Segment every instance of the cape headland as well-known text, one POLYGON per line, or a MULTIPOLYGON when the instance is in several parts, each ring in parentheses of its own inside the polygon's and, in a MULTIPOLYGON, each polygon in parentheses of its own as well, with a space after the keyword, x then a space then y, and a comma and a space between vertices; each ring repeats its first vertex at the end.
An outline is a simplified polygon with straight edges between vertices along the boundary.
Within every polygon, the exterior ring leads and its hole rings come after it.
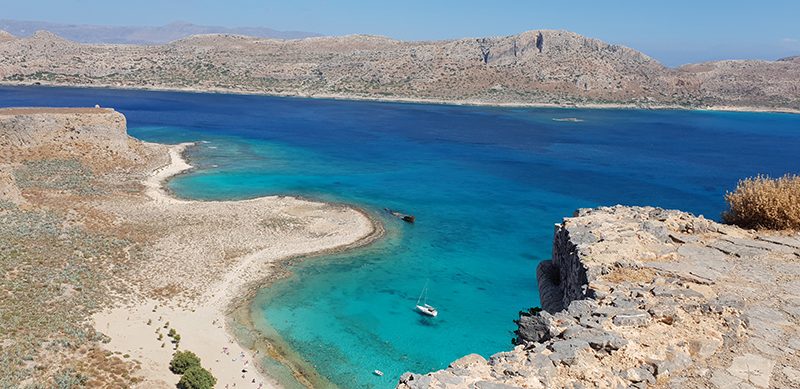
POLYGON ((680 211, 648 207, 617 206, 578 210, 555 227, 552 259, 539 264, 537 275, 543 311, 521 311, 516 348, 495 354, 487 360, 475 353, 453 362, 447 369, 423 375, 406 373, 397 385, 397 389, 442 388, 784 388, 800 386, 800 288, 800 233, 759 232, 721 224, 680 211))
MULTIPOLYGON (((312 256, 367 244, 382 233, 382 227, 361 210, 345 205, 314 202, 294 197, 275 196, 238 201, 193 201, 176 198, 162 189, 165 181, 191 167, 181 157, 181 151, 190 144, 171 146, 142 142, 126 135, 126 117, 110 108, 5 108, 0 110, 0 258, 5 276, 2 280, 4 335, 0 368, 0 383, 11 385, 52 385, 53 380, 80 383, 93 387, 109 385, 117 387, 173 388, 180 377, 169 371, 170 361, 175 350, 193 350, 217 379, 219 388, 246 378, 273 387, 277 384, 261 374, 251 349, 238 345, 230 331, 234 319, 225 316, 245 304, 255 288, 287 274, 283 265, 292 258, 312 256)), ((266 339, 261 345, 272 354, 271 345, 266 339)))
POLYGON ((750 60, 730 60, 688 64, 671 70, 636 49, 606 43, 565 30, 533 30, 511 36, 471 38, 441 41, 399 41, 380 36, 360 35, 282 40, 227 34, 196 35, 161 45, 82 44, 68 41, 44 30, 22 39, 0 30, 0 83, 8 85, 50 85, 238 93, 327 98, 488 105, 608 108, 699 109, 800 112, 800 62, 791 57, 776 61, 750 60))

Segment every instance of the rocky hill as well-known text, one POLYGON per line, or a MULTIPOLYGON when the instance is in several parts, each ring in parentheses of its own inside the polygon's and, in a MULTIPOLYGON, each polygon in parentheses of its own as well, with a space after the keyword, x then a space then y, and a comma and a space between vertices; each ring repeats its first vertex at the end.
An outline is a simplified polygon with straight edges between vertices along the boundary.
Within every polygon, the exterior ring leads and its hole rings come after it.
POLYGON ((129 140, 126 131, 126 120, 123 115, 110 108, 0 108, 0 147, 8 148, 12 147, 23 148, 36 147, 49 144, 61 145, 70 141, 79 141, 90 142, 111 150, 127 150, 129 140))
POLYGON ((542 262, 536 272, 544 312, 523 314, 519 321, 519 346, 486 359, 475 354, 456 360, 446 369, 425 375, 406 373, 401 378, 397 389, 443 388, 448 389, 587 388, 800 388, 800 234, 762 234, 712 222, 681 211, 618 206, 579 210, 556 226, 552 260, 542 262))
POLYGON ((299 39, 323 35, 309 32, 295 31, 280 31, 268 28, 256 27, 241 27, 233 28, 199 25, 183 21, 176 21, 163 26, 118 26, 56 23, 33 21, 7 20, 0 20, 0 29, 20 37, 29 37, 36 31, 45 30, 72 41, 82 43, 127 44, 150 45, 164 44, 198 34, 211 34, 215 33, 236 34, 275 39, 299 39))
POLYGON ((197 35, 159 46, 146 46, 73 43, 43 31, 23 39, 0 38, 0 80, 5 84, 39 84, 161 89, 380 100, 442 102, 460 104, 496 104, 560 106, 743 109, 800 111, 800 63, 789 59, 775 62, 752 60, 707 62, 670 69, 634 49, 609 44, 567 31, 538 30, 525 32, 514 36, 419 42, 398 41, 378 36, 317 37, 298 40, 277 40, 225 34, 197 35))
POLYGON ((22 161, 37 161, 68 157, 73 158, 75 163, 83 164, 91 170, 82 170, 68 178, 52 171, 49 177, 45 171, 53 166, 36 166, 44 176, 45 185, 56 186, 74 189, 85 186, 89 179, 110 188, 121 188, 127 185, 136 185, 135 180, 127 176, 133 165, 137 165, 146 160, 164 158, 159 153, 164 154, 164 148, 145 144, 127 135, 126 118, 113 108, 0 108, 0 188, 0 202, 9 201, 19 204, 28 203, 21 195, 20 189, 28 186, 24 183, 17 182, 14 172, 24 171, 26 167, 22 161))

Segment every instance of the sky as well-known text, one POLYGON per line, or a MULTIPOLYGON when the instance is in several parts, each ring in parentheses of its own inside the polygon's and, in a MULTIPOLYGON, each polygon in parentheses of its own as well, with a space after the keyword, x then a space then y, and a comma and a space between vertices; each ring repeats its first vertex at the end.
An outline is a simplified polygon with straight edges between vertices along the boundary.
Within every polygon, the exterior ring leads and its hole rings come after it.
POLYGON ((282 31, 305 31, 329 35, 374 34, 402 40, 439 40, 472 37, 506 36, 537 29, 564 29, 606 42, 634 48, 671 67, 689 63, 727 59, 759 59, 772 60, 800 54, 800 0, 698 0, 688 1, 620 0, 524 1, 426 0, 323 0, 296 0, 286 1, 252 0, 0 0, 0 19, 8 19, 80 24, 160 26, 180 19, 197 24, 230 27, 266 27, 282 31))

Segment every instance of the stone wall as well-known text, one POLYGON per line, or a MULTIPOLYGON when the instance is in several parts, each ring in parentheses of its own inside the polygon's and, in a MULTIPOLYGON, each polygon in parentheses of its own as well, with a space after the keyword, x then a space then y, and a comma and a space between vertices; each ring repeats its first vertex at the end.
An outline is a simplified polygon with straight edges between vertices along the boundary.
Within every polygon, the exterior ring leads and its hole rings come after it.
POLYGON ((400 378, 397 388, 487 389, 528 388, 800 388, 800 286, 800 235, 795 232, 758 233, 716 223, 688 213, 657 208, 616 206, 580 210, 556 226, 552 259, 539 265, 537 273, 544 312, 519 318, 519 346, 486 359, 474 354, 452 363, 447 369, 423 375, 407 373, 400 378))

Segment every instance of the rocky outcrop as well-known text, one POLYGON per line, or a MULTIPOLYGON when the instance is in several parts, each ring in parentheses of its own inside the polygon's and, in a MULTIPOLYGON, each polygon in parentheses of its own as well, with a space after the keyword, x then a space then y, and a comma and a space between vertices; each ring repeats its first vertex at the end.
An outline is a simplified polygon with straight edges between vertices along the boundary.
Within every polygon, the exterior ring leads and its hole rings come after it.
POLYGON ((0 147, 27 148, 53 144, 61 144, 79 142, 91 143, 104 148, 116 151, 123 151, 128 149, 129 138, 126 131, 126 118, 120 113, 110 108, 1 108, 0 113, 0 147))
POLYGON ((418 100, 467 104, 501 104, 563 106, 687 107, 701 107, 800 110, 800 64, 796 61, 721 61, 689 65, 671 70, 633 48, 610 44, 563 30, 537 30, 506 37, 469 38, 441 41, 409 42, 368 35, 281 40, 226 34, 196 35, 160 46, 81 44, 67 41, 45 32, 38 32, 31 37, 5 41, 0 35, 0 82, 8 84, 43 84, 165 89, 387 100, 418 100))
POLYGON ((0 201, 9 201, 16 204, 23 204, 25 201, 16 183, 13 173, 13 169, 9 166, 0 166, 0 201))
POLYGON ((687 213, 659 208, 618 206, 579 210, 556 226, 552 259, 541 264, 537 272, 544 311, 519 318, 519 346, 486 359, 475 354, 456 361, 445 370, 423 375, 408 373, 399 379, 398 389, 417 388, 630 388, 664 387, 675 388, 784 388, 800 386, 800 264, 800 234, 762 234, 716 223, 687 213))
POLYGON ((141 185, 137 174, 147 174, 148 166, 169 160, 164 150, 167 146, 147 145, 127 135, 126 118, 111 108, 0 108, 0 201, 9 201, 23 206, 47 192, 54 196, 68 192, 80 195, 97 195, 117 191, 138 191, 141 185), (100 192, 100 186, 108 189, 100 192))

